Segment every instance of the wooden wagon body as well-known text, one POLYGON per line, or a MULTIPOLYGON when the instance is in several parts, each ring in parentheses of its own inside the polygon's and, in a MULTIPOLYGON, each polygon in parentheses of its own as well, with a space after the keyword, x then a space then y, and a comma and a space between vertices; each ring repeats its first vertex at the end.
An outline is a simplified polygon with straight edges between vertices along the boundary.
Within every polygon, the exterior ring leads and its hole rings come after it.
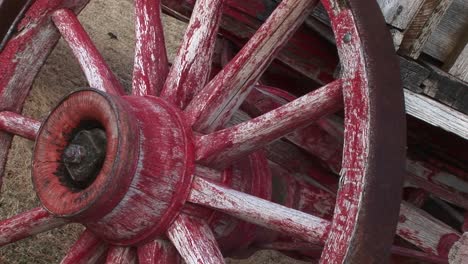
POLYGON ((320 2, 309 0, 135 0, 136 48, 131 96, 126 94, 79 23, 76 14, 87 4, 86 0, 23 1, 0 1, 0 133, 0 160, 4 165, 13 134, 36 141, 32 170, 33 182, 41 203, 40 207, 0 222, 0 246, 72 222, 83 223, 87 228, 62 263, 177 263, 181 258, 188 263, 221 263, 226 256, 244 257, 259 249, 275 249, 297 259, 333 263, 468 263, 468 235, 463 235, 468 225, 468 8, 466 0, 378 0, 325 0, 320 2), (32 82, 60 35, 67 41, 87 77, 90 88, 68 95, 42 123, 19 114, 32 82), (177 57, 170 65, 166 57, 159 10, 189 24, 177 57))

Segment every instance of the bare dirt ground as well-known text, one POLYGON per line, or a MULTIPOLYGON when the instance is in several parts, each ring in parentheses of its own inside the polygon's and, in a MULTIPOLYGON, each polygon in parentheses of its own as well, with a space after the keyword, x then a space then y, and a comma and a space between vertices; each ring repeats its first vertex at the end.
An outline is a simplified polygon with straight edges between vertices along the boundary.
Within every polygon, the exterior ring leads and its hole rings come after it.
MULTIPOLYGON (((133 0, 93 0, 79 17, 81 21, 105 59, 128 91, 130 89, 132 73, 134 44, 133 15, 133 0)), ((24 110, 24 114, 40 120, 46 116, 49 110, 59 102, 60 98, 74 90, 88 85, 75 59, 64 42, 60 41, 37 78, 24 110)), ((30 165, 33 142, 16 137, 8 160, 4 183, 0 200, 0 220, 40 205, 33 190, 30 177, 30 165)), ((29 263, 47 264, 59 262, 83 228, 79 225, 75 224, 38 235, 0 249, 0 263, 22 264, 29 263)), ((184 24, 171 18, 164 16, 165 34, 170 60, 174 57, 185 28, 184 24)), ((228 263, 250 264, 269 263, 283 264, 299 262, 273 251, 260 251, 248 260, 228 260, 228 263)))

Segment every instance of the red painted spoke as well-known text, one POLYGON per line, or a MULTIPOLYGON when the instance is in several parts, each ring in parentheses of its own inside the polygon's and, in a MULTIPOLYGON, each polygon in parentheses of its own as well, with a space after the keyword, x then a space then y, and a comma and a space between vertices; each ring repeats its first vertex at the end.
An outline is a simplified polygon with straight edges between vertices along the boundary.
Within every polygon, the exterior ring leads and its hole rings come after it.
POLYGON ((189 200, 191 202, 219 210, 228 214, 246 221, 296 237, 312 243, 317 243, 324 244, 328 235, 329 221, 262 199, 215 184, 199 177, 195 177, 189 200))
POLYGON ((54 12, 52 16, 52 19, 65 40, 78 60, 82 69, 84 72, 90 86, 93 88, 117 95, 123 95, 124 91, 120 83, 107 65, 97 49, 73 12, 67 9, 61 9, 54 12))
POLYGON ((203 88, 208 80, 211 67, 217 33, 222 12, 222 6, 223 0, 197 0, 191 18, 182 43, 177 55, 174 61, 163 91, 161 96, 171 102, 183 109, 197 92, 203 88))
POLYGON ((230 117, 237 109, 274 57, 279 48, 290 38, 297 28, 303 21, 308 13, 317 1, 313 0, 283 0, 269 18, 230 63, 210 81, 208 85, 191 101, 186 110, 189 121, 193 124, 196 131, 203 132, 208 132, 212 131, 226 123, 230 117))
POLYGON ((111 264, 133 264, 137 263, 137 258, 136 251, 134 248, 128 247, 123 247, 113 246, 109 248, 107 255, 106 263, 111 264))
POLYGON ((341 81, 335 81, 327 85, 287 104, 258 117, 233 127, 228 128, 208 135, 202 136, 197 143, 197 151, 196 156, 197 160, 204 164, 223 164, 245 155, 293 131, 298 128, 313 122, 325 115, 336 112, 342 105, 342 98, 341 81))
POLYGON ((60 264, 87 264, 102 263, 106 258, 106 253, 109 246, 97 237, 89 230, 85 230, 69 251, 60 264))
POLYGON ((40 122, 13 112, 4 111, 0 113, 0 130, 26 138, 32 140, 34 140, 38 131, 40 127, 40 122))
POLYGON ((157 96, 161 91, 167 76, 169 69, 164 37, 163 26, 161 20, 161 5, 160 0, 135 0, 135 16, 136 21, 135 26, 136 41, 135 56, 132 91, 133 95, 152 95, 157 96))
POLYGON ((177 251, 173 245, 169 241, 161 240, 156 240, 146 244, 142 246, 138 247, 138 259, 140 264, 172 264, 179 263, 180 261, 179 255, 177 251))
POLYGON ((65 219, 56 218, 49 213, 44 209, 42 207, 38 207, 29 211, 19 214, 11 218, 4 220, 0 221, 0 246, 2 246, 28 237, 37 234, 59 227, 67 223, 65 219))
POLYGON ((397 235, 398 235, 422 250, 428 253, 444 257, 448 257, 448 252, 453 245, 460 237, 460 233, 449 226, 431 216, 431 215, 420 209, 415 207, 408 203, 402 202, 400 209, 400 220, 397 227, 397 235))
POLYGON ((180 254, 187 264, 196 264, 200 263, 211 264, 215 264, 224 263, 224 260, 210 227, 202 220, 195 219, 185 215, 181 214, 173 223, 169 229, 167 235, 177 249, 180 254))

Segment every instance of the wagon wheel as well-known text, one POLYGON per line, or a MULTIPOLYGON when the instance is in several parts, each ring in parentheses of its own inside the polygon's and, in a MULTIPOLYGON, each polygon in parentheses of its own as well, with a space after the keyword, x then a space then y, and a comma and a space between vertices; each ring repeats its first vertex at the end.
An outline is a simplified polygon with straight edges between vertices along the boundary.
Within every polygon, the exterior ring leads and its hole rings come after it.
POLYGON ((55 228, 71 221, 84 224, 87 228, 64 259, 63 263, 92 262, 106 256, 109 263, 135 260, 135 254, 130 247, 138 247, 138 259, 143 263, 161 260, 171 264, 177 257, 176 251, 161 239, 168 238, 187 263, 219 263, 224 261, 206 218, 213 216, 210 209, 207 214, 202 208, 210 208, 249 222, 287 234, 310 243, 325 245, 321 259, 322 263, 380 263, 387 258, 397 223, 404 164, 404 121, 403 100, 396 58, 383 20, 374 1, 322 1, 332 21, 343 71, 338 79, 286 105, 254 119, 232 127, 221 129, 237 109, 280 48, 289 38, 317 2, 309 0, 283 0, 269 18, 238 54, 212 80, 208 80, 214 44, 222 9, 222 0, 198 0, 177 58, 169 70, 163 41, 159 0, 136 0, 136 49, 132 96, 125 96, 123 90, 84 31, 75 15, 88 1, 55 1, 37 0, 32 4, 18 28, 19 32, 8 43, 0 55, 1 123, 2 127, 0 157, 4 163, 13 134, 36 140, 33 162, 33 183, 43 206, 0 222, 0 244, 4 245, 34 234, 55 228), (338 110, 345 105, 345 143, 340 185, 332 222, 306 214, 230 188, 220 181, 224 168, 278 138, 323 116, 338 110), (93 90, 86 89, 67 96, 52 112, 39 129, 39 123, 18 114, 36 74, 59 37, 56 27, 68 43, 78 60, 93 90))

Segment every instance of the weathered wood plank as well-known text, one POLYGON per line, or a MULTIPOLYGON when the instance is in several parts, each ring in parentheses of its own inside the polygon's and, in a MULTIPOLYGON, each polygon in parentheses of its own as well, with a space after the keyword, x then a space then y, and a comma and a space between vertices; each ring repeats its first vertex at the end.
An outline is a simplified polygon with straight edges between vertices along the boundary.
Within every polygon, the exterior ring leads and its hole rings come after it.
POLYGON ((444 104, 465 114, 468 114, 468 88, 466 84, 462 82, 458 79, 452 76, 433 66, 429 66, 431 73, 428 79, 423 83, 424 89, 424 94, 444 104))
POLYGON ((405 89, 405 96, 406 112, 411 115, 424 121, 432 125, 440 127, 445 130, 458 135, 468 140, 468 116, 454 110, 423 95, 417 94, 411 91, 405 89))
POLYGON ((400 57, 401 76, 403 84, 403 87, 414 92, 419 93, 423 93, 424 89, 423 88, 423 83, 430 75, 431 71, 427 68, 420 64, 414 61, 407 59, 403 57, 400 57))
POLYGON ((414 59, 418 58, 423 50, 424 47, 430 36, 439 24, 443 16, 453 1, 454 0, 425 0, 412 20, 409 26, 405 31, 399 52, 414 59))
POLYGON ((409 25, 413 18, 416 14, 420 8, 424 0, 377 0, 378 3, 381 9, 387 23, 401 30, 405 30, 409 25))
POLYGON ((464 0, 454 0, 452 4, 443 17, 440 23, 427 42, 423 52, 443 62, 447 61, 447 60, 468 29, 468 1, 464 0))
POLYGON ((447 72, 463 81, 468 82, 468 27, 463 39, 459 42, 452 53, 448 59, 445 63, 444 68, 447 72))

